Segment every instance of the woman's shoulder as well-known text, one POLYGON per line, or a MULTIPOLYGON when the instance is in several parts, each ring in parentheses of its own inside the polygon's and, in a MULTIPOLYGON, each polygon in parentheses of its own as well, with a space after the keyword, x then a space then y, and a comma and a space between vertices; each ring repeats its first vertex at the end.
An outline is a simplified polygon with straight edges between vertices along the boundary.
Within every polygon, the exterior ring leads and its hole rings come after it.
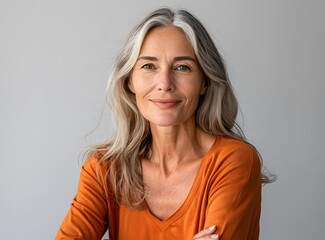
POLYGON ((85 160, 83 165, 83 169, 91 172, 95 172, 98 173, 98 170, 105 171, 107 170, 108 164, 108 160, 105 160, 105 151, 99 151, 95 150, 85 156, 85 160))
POLYGON ((217 153, 222 153, 241 152, 245 153, 244 152, 252 154, 256 154, 257 151, 253 145, 247 142, 246 141, 228 137, 218 137, 214 145, 214 149, 213 150, 219 152, 217 153))
POLYGON ((261 167, 261 163, 259 155, 255 148, 250 144, 244 141, 231 138, 222 137, 218 137, 215 143, 211 149, 209 153, 204 160, 205 171, 222 176, 227 175, 227 176, 240 175, 243 177, 251 176, 251 174, 256 175, 256 178, 260 178, 259 176, 261 167))
POLYGON ((224 137, 218 137, 207 155, 210 160, 214 159, 215 164, 235 165, 240 164, 240 165, 245 164, 251 165, 251 164, 259 166, 260 160, 258 153, 254 146, 242 140, 232 138, 224 137))

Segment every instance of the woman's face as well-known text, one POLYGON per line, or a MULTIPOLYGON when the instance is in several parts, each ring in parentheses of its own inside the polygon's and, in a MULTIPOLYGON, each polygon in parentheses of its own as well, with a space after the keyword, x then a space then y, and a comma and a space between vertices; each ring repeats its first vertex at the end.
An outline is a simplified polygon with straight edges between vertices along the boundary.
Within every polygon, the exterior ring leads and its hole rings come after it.
POLYGON ((156 28, 150 31, 145 38, 141 48, 139 56, 131 74, 129 85, 130 89, 135 95, 138 108, 142 115, 146 119, 152 124, 159 126, 174 126, 194 120, 194 114, 198 104, 199 96, 205 93, 205 86, 202 71, 198 63, 193 49, 180 28, 172 27, 156 28))

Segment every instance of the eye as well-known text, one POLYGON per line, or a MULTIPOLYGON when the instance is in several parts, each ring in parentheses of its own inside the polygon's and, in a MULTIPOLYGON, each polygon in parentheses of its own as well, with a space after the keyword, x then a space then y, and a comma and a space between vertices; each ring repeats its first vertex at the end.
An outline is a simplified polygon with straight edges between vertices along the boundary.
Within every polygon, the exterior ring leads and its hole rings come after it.
POLYGON ((175 70, 186 72, 186 71, 190 71, 191 69, 189 66, 185 65, 179 65, 175 67, 175 70))
POLYGON ((152 70, 156 68, 154 64, 150 63, 148 63, 141 66, 142 69, 152 70))

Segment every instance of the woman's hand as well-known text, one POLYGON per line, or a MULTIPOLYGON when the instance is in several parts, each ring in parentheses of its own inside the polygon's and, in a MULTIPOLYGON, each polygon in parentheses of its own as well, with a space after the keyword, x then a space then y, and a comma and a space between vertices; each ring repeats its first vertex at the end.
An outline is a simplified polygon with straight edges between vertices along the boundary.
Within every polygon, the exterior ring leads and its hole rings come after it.
POLYGON ((219 235, 218 234, 214 234, 215 230, 216 230, 216 226, 212 226, 210 227, 205 229, 196 234, 193 238, 193 240, 202 240, 207 239, 205 240, 212 239, 219 239, 219 235))

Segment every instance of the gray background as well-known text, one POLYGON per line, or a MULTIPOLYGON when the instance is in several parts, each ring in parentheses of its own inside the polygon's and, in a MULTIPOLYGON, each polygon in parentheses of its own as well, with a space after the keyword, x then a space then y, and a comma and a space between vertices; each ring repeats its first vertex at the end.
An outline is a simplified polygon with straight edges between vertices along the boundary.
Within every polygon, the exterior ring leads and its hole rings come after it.
POLYGON ((279 177, 278 182, 263 187, 263 209, 261 221, 261 240, 282 239, 323 239, 325 218, 324 163, 324 132, 325 112, 324 108, 325 6, 323 1, 266 0, 172 1, 140 1, 52 0, 7 1, 0 0, 0 150, 1 154, 0 175, 0 239, 53 239, 75 193, 81 165, 78 156, 85 146, 106 139, 112 128, 109 114, 103 110, 106 79, 118 52, 132 26, 151 10, 161 6, 185 8, 193 12, 207 27, 224 57, 244 115, 238 118, 248 138, 262 153, 265 165, 279 177))

